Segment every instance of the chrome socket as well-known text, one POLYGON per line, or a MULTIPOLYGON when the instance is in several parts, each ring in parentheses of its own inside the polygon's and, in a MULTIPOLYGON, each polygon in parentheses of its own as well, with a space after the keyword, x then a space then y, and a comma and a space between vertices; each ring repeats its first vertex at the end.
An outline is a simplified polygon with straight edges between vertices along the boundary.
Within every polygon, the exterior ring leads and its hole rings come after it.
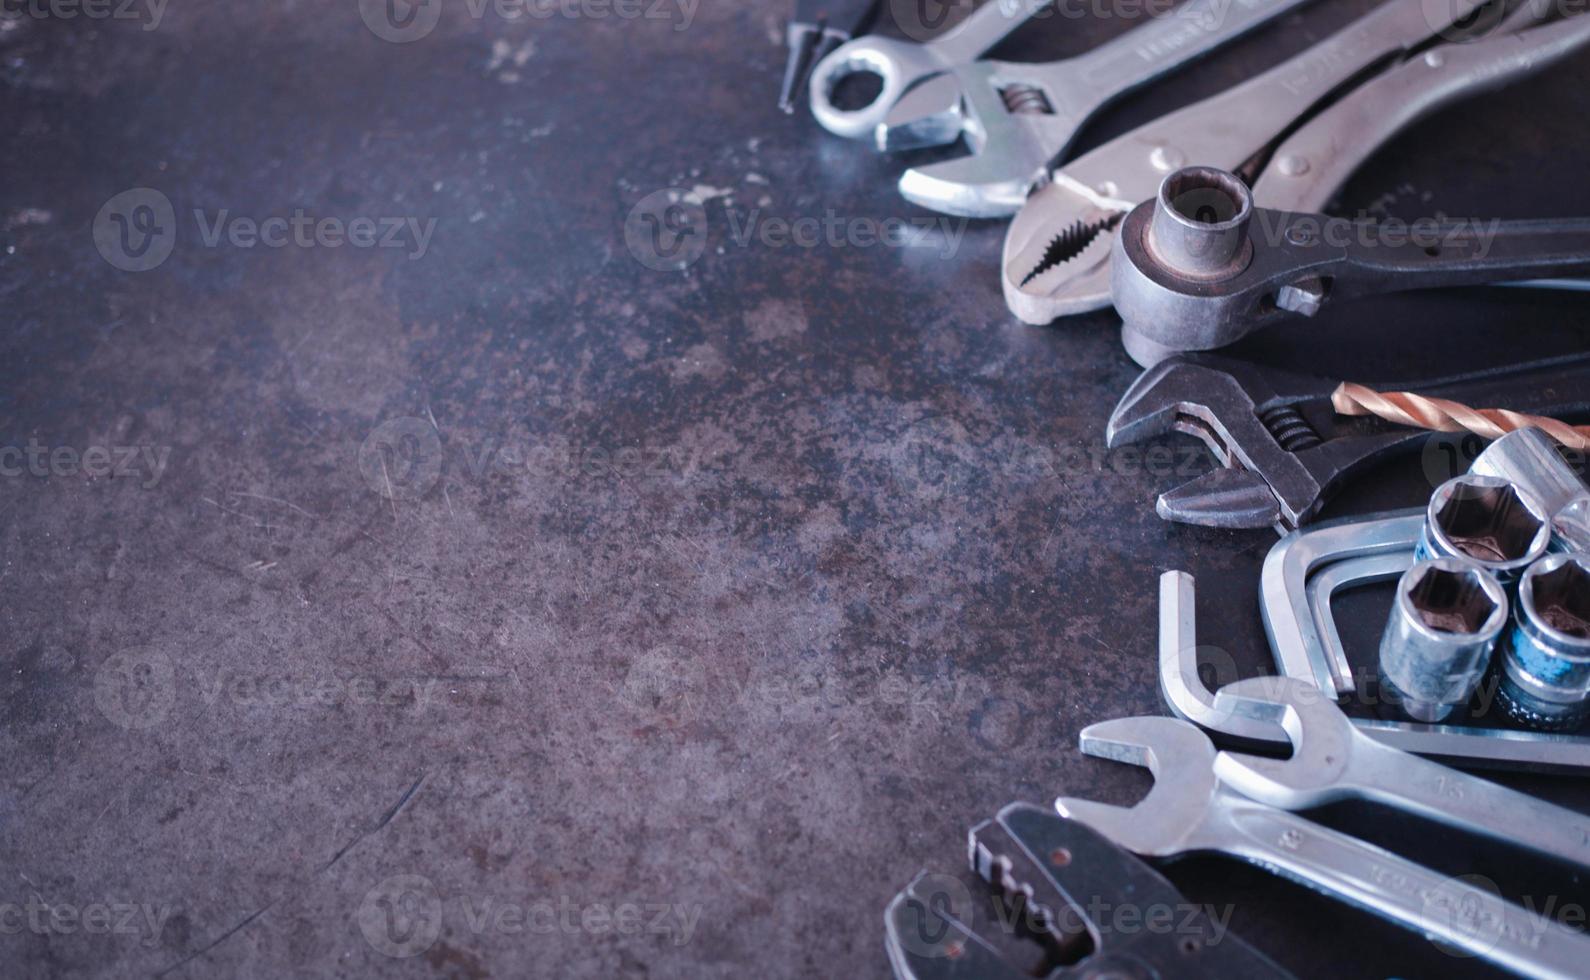
POLYGON ((1240 178, 1226 171, 1207 166, 1193 166, 1173 172, 1160 185, 1147 233, 1147 246, 1166 267, 1189 279, 1220 280, 1241 272, 1250 262, 1254 250, 1247 234, 1253 213, 1252 194, 1240 178))
POLYGON ((1552 518, 1553 530, 1552 550, 1560 552, 1590 552, 1590 489, 1559 451, 1555 442, 1537 428, 1526 428, 1509 433, 1496 440, 1477 457, 1470 470, 1471 474, 1503 478, 1521 488, 1538 500, 1552 518))
POLYGON ((1510 612, 1507 594, 1495 577, 1471 562, 1461 558, 1445 557, 1417 563, 1399 579, 1394 605, 1379 649, 1382 684, 1410 719, 1428 723, 1440 722, 1467 702, 1486 673, 1510 612))
POLYGON ((1547 511, 1532 494, 1503 478, 1470 474, 1448 480, 1435 491, 1427 508, 1424 530, 1415 556, 1421 561, 1449 557, 1470 561, 1508 585, 1515 583, 1523 571, 1546 554, 1553 534, 1547 511))
POLYGON ((1590 709, 1590 556, 1558 554, 1547 557, 1530 568, 1519 582, 1517 612, 1505 656, 1498 702, 1513 720, 1530 728, 1557 731, 1579 728, 1590 709))

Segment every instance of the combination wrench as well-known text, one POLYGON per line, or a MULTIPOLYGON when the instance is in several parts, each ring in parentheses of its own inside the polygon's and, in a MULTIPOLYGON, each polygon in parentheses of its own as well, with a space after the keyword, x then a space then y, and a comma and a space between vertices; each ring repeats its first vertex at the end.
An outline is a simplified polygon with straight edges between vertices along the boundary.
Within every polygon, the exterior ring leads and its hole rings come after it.
POLYGON ((1339 707, 1308 682, 1286 677, 1257 677, 1228 685, 1215 694, 1216 710, 1277 725, 1290 737, 1292 756, 1283 760, 1226 751, 1217 756, 1213 769, 1222 781, 1251 799, 1287 810, 1307 809, 1350 798, 1373 800, 1463 830, 1517 845, 1581 867, 1590 867, 1590 818, 1378 742, 1355 727, 1339 707))
POLYGON ((1590 957, 1590 936, 1507 902, 1489 892, 1415 864, 1378 847, 1245 797, 1224 785, 1214 771, 1216 751, 1209 739, 1191 723, 1161 716, 1112 720, 1087 727, 1080 736, 1083 753, 1148 768, 1156 780, 1146 799, 1128 808, 1063 797, 1054 801, 1058 813, 1083 822, 1130 851, 1146 857, 1171 858, 1191 853, 1216 852, 1233 856, 1378 915, 1422 935, 1438 939, 1509 971, 1531 977, 1580 978, 1590 957))
POLYGON ((1054 62, 1029 64, 977 58, 1028 19, 1045 17, 1049 0, 989 0, 953 29, 923 44, 872 35, 835 48, 814 70, 809 93, 814 117, 833 134, 854 138, 872 138, 881 151, 894 151, 951 144, 964 136, 970 155, 907 170, 900 180, 900 192, 912 202, 943 213, 982 218, 1013 215, 1086 123, 1109 103, 1311 0, 1190 0, 1161 16, 1153 17, 1082 55, 1054 62), (868 106, 847 111, 834 104, 834 91, 846 77, 869 72, 882 78, 882 88, 868 106))

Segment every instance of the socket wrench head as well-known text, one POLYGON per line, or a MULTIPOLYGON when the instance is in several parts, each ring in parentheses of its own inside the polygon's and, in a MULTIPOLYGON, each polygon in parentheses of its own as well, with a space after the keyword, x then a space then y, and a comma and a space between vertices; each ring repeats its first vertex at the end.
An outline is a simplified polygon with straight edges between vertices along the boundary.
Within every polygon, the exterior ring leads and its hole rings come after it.
POLYGON ((1474 563, 1506 583, 1514 583, 1524 570, 1545 554, 1551 541, 1550 521, 1544 508, 1533 495, 1502 478, 1469 474, 1449 480, 1436 490, 1427 508, 1425 525, 1418 551, 1419 560, 1447 557, 1460 558, 1474 563))
POLYGON ((1148 245, 1156 258, 1174 272, 1189 279, 1214 280, 1233 276, 1247 266, 1253 251, 1247 233, 1253 212, 1252 194, 1236 175, 1213 167, 1197 166, 1184 168, 1168 175, 1159 188, 1147 236, 1148 245))
POLYGON ((1509 605, 1506 594, 1494 576, 1465 559, 1447 557, 1417 563, 1399 579, 1394 606, 1379 649, 1382 682, 1410 719, 1430 723, 1441 721, 1469 699, 1490 665, 1492 653, 1507 621, 1509 605))
POLYGON ((1558 554, 1547 557, 1527 570, 1519 585, 1518 610, 1505 657, 1499 701, 1512 719, 1529 727, 1555 731, 1577 728, 1590 710, 1590 588, 1590 556, 1558 554))
POLYGON ((1553 440, 1538 428, 1524 428, 1504 435, 1496 440, 1477 457, 1470 470, 1471 474, 1503 478, 1537 499, 1553 519, 1553 550, 1568 552, 1590 551, 1590 489, 1564 457, 1553 440))

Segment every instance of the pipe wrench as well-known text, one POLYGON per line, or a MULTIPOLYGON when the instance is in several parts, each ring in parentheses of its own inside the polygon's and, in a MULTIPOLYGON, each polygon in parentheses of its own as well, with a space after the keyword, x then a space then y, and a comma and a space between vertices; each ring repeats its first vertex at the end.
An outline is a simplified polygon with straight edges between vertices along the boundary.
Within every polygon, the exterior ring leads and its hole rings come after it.
POLYGON ((1538 2, 1525 2, 1469 44, 1441 43, 1476 31, 1459 25, 1496 7, 1492 0, 1459 0, 1437 7, 1418 0, 1391 0, 1332 37, 1247 83, 1147 124, 1055 170, 1048 185, 1034 192, 1006 232, 1002 272, 1004 293, 1012 313, 1026 322, 1042 324, 1059 317, 1104 309, 1110 305, 1110 257, 1120 222, 1136 205, 1153 199, 1166 175, 1190 165, 1214 166, 1251 177, 1256 205, 1267 208, 1320 207, 1366 157, 1412 121, 1448 103, 1543 70, 1590 42, 1590 18, 1574 17, 1526 29, 1547 13, 1538 2), (1367 72, 1369 80, 1351 84, 1367 72))

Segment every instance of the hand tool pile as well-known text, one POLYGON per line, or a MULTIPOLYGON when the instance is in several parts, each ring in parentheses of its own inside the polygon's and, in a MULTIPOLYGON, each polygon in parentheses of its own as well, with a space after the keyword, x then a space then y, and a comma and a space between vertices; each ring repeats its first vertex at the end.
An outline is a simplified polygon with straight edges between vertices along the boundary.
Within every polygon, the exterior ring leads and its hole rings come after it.
MULTIPOLYGON (((905 170, 898 188, 915 205, 970 218, 1009 218, 1001 264, 1005 299, 1013 315, 1034 325, 1114 307, 1127 353, 1146 369, 1117 405, 1105 435, 1111 448, 1178 430, 1203 440, 1222 466, 1158 497, 1157 514, 1171 522, 1281 533, 1262 570, 1259 597, 1278 673, 1208 688, 1200 676, 1191 575, 1170 571, 1161 579, 1160 686, 1173 718, 1129 718, 1095 724, 1081 733, 1083 753, 1148 767, 1157 781, 1149 797, 1130 809, 1061 797, 1052 810, 1016 803, 970 832, 970 862, 1008 911, 991 920, 938 876, 922 875, 890 904, 886 917, 889 958, 899 977, 1287 977, 1283 967, 1194 914, 1182 930, 1122 929, 1098 908, 1188 905, 1144 860, 1215 851, 1255 864, 1508 971, 1529 976, 1585 976, 1590 935, 1294 813, 1345 799, 1368 799, 1582 869, 1590 866, 1590 819, 1459 771, 1476 767, 1590 775, 1590 561, 1590 490, 1563 450, 1590 450, 1590 428, 1562 420, 1590 414, 1590 353, 1470 373, 1371 385, 1276 370, 1213 353, 1259 329, 1388 292, 1489 284, 1584 290, 1590 270, 1590 220, 1376 222, 1321 213, 1354 170, 1387 141, 1433 110, 1540 72, 1590 44, 1590 19, 1535 0, 1389 0, 1313 47, 1231 89, 1163 116, 1080 156, 1067 156, 1078 131, 1108 103, 1305 4, 1308 0, 1189 0, 1082 55, 1047 64, 1018 64, 981 57, 1023 23, 1040 17, 1050 0, 989 0, 948 30, 921 42, 854 34, 876 9, 833 15, 799 7, 791 58, 829 38, 807 82, 811 111, 826 130, 887 152, 963 144, 967 155, 905 170), (1424 509, 1317 523, 1331 495, 1390 455, 1430 445, 1433 431, 1465 431, 1492 442, 1467 471, 1439 485, 1424 509), (1338 593, 1388 581, 1396 586, 1375 669, 1356 678, 1331 606, 1338 593), (855 75, 877 76, 879 90, 864 106, 842 107, 838 92, 855 75), (1014 933, 1039 945, 1045 964, 1022 962, 1002 939, 1014 933)), ((791 62, 785 102, 803 72, 791 62)))

